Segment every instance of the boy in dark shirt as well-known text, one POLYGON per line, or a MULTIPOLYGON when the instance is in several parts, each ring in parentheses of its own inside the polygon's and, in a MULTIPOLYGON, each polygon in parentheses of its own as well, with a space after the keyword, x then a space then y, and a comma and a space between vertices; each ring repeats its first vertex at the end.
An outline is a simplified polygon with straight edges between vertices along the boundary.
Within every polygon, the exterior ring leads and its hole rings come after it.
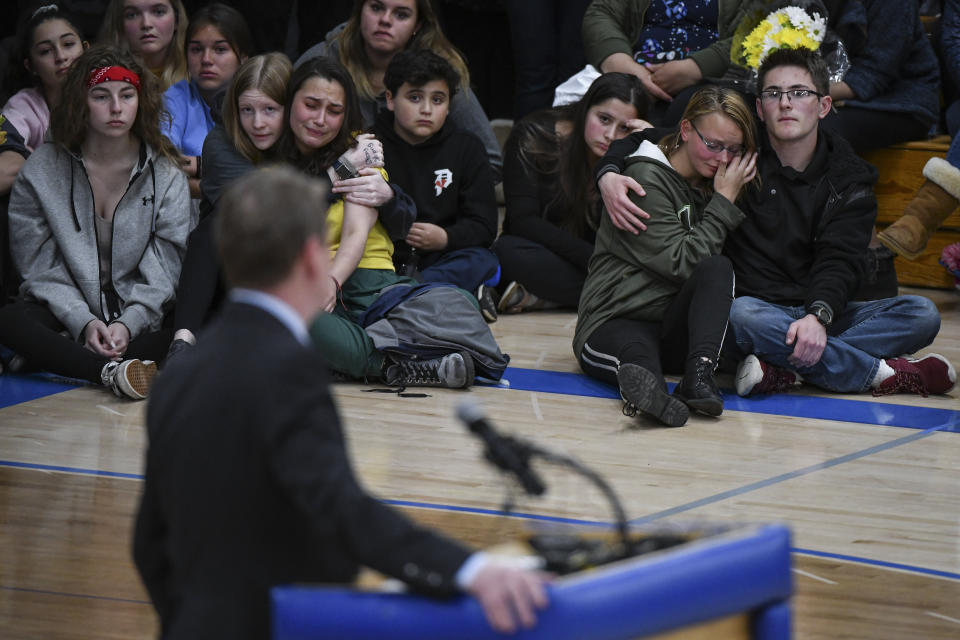
MULTIPOLYGON (((475 292, 488 280, 497 276, 499 270, 496 256, 489 249, 497 233, 497 213, 493 177, 482 143, 473 134, 446 123, 451 98, 459 85, 459 75, 445 59, 427 49, 398 53, 387 68, 384 79, 388 111, 382 112, 375 123, 374 132, 383 143, 385 166, 392 180, 412 197, 417 207, 417 218, 406 238, 395 243, 394 261, 399 273, 413 276, 424 282, 448 283, 475 292)), ((496 319, 495 308, 490 301, 481 308, 488 321, 496 319)))

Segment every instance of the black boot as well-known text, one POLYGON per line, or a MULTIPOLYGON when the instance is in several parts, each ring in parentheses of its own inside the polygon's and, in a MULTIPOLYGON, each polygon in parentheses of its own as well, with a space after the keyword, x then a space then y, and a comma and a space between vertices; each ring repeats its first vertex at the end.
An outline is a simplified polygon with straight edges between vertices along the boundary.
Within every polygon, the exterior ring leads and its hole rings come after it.
POLYGON ((628 363, 620 365, 617 375, 621 396, 625 403, 623 409, 624 414, 631 417, 640 412, 654 418, 668 426, 675 427, 683 426, 688 419, 689 411, 686 405, 669 395, 662 388, 663 380, 650 371, 636 364, 628 363))
POLYGON ((692 409, 711 416, 718 416, 722 414, 723 408, 723 399, 714 379, 715 363, 708 359, 700 357, 692 365, 688 364, 685 374, 674 390, 673 395, 682 401, 692 409))

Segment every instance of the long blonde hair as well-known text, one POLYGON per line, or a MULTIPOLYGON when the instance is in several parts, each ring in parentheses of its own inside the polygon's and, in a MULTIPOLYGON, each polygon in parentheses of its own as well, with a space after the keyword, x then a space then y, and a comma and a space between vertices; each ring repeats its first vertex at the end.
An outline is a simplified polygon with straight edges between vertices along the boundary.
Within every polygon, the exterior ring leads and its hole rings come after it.
MULTIPOLYGON (((339 59, 353 79, 360 99, 371 100, 376 98, 377 94, 369 79, 372 67, 365 50, 360 27, 360 17, 363 6, 368 0, 354 0, 354 7, 343 31, 336 37, 339 59)), ((462 55, 443 34, 430 0, 416 0, 416 10, 419 27, 406 44, 405 49, 428 49, 445 58, 460 75, 461 87, 465 89, 470 87, 469 73, 466 63, 462 55)))
MULTIPOLYGON (((186 11, 181 0, 166 0, 174 12, 176 21, 173 37, 167 49, 163 67, 159 77, 161 85, 163 91, 181 80, 189 79, 186 60, 185 48, 188 19, 186 11)), ((101 43, 132 50, 126 39, 124 27, 124 20, 125 0, 110 0, 98 38, 101 43)))
POLYGON ((225 129, 228 137, 239 152, 254 164, 258 164, 263 158, 264 153, 255 146, 241 126, 238 108, 238 100, 243 92, 253 89, 261 92, 284 109, 284 121, 287 117, 286 102, 287 86, 291 72, 291 63, 284 53, 273 52, 249 58, 239 67, 230 83, 223 101, 222 116, 225 129))

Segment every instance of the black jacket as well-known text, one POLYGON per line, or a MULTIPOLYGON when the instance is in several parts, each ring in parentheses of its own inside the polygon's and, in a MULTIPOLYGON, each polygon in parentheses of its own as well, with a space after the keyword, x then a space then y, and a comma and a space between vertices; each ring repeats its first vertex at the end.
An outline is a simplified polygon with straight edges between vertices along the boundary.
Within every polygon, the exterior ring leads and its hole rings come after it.
MULTIPOLYGON (((582 231, 578 234, 568 228, 570 220, 592 218, 597 211, 569 211, 558 194, 561 188, 559 172, 538 170, 533 160, 527 160, 521 152, 521 147, 533 144, 544 148, 551 147, 560 153, 560 141, 554 133, 558 116, 556 110, 540 110, 529 115, 515 125, 505 145, 503 186, 505 203, 503 234, 521 237, 540 244, 585 272, 594 250, 596 231, 587 224, 582 225, 582 231)), ((640 141, 636 141, 630 150, 635 150, 640 141)))
POLYGON ((353 475, 334 403, 329 393, 327 369, 315 351, 303 346, 274 316, 252 305, 231 303, 210 326, 194 349, 174 360, 156 379, 147 408, 148 445, 144 490, 135 528, 134 559, 160 618, 164 639, 209 638, 260 639, 269 637, 269 590, 272 585, 307 582, 350 582, 360 563, 409 582, 414 588, 436 594, 454 593, 456 572, 469 553, 465 548, 419 527, 366 493, 353 475))
MULTIPOLYGON (((383 144, 385 166, 391 182, 398 185, 413 198, 417 208, 416 221, 431 223, 444 228, 448 237, 448 244, 444 252, 471 247, 489 248, 496 236, 498 219, 493 176, 482 142, 471 133, 457 128, 448 120, 436 134, 421 144, 411 145, 394 133, 392 112, 386 111, 378 115, 373 131, 383 144)), ((405 262, 411 248, 401 239, 395 243, 395 263, 405 262)))
POLYGON ((877 169, 856 155, 844 139, 820 128, 815 159, 800 176, 811 186, 813 215, 807 220, 778 208, 786 194, 771 194, 772 175, 782 170, 779 160, 762 135, 765 144, 761 150, 760 175, 762 182, 760 189, 748 189, 740 203, 746 214, 746 219, 727 239, 724 251, 734 265, 737 295, 748 295, 777 304, 807 307, 816 300, 826 302, 835 314, 842 312, 859 287, 866 259, 866 251, 876 219, 877 205, 873 187, 877 179, 877 169))

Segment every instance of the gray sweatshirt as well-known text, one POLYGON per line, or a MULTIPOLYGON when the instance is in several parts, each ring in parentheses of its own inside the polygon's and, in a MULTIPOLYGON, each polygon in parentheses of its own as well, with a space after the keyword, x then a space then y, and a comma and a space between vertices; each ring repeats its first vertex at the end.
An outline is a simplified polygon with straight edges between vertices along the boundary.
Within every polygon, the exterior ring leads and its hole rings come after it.
POLYGON ((81 340, 85 326, 93 319, 123 322, 133 338, 148 330, 159 330, 165 310, 172 304, 189 233, 195 223, 191 209, 188 182, 183 172, 144 144, 126 190, 114 211, 110 281, 120 302, 120 314, 115 317, 108 317, 105 293, 101 288, 100 265, 95 229, 93 192, 80 157, 49 141, 37 149, 24 164, 12 188, 8 212, 12 257, 24 280, 19 293, 23 298, 45 304, 76 339, 81 340))

